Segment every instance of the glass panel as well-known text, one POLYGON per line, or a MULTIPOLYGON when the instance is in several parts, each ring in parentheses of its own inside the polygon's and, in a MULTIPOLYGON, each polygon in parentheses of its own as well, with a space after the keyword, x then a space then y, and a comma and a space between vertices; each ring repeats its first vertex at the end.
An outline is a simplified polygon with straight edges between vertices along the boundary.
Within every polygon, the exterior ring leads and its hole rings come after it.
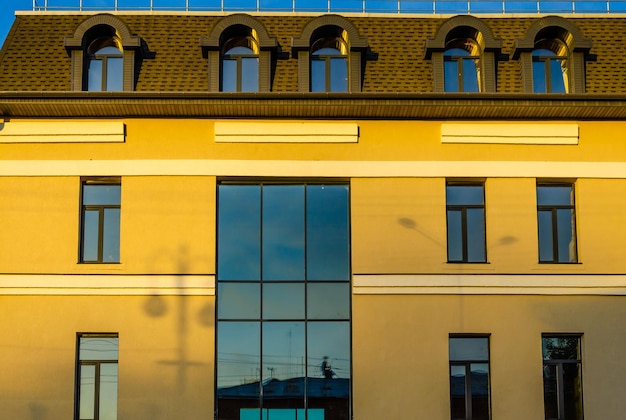
POLYGON ((446 199, 447 205, 484 205, 484 189, 482 185, 447 185, 446 192, 446 199))
POLYGON ((263 286, 263 319, 300 319, 304 318, 305 310, 304 283, 265 283, 263 286))
POLYGON ((459 210, 447 210, 447 237, 448 257, 448 261, 463 261, 463 252, 462 229, 462 212, 459 210))
POLYGON ((241 59, 242 66, 241 83, 242 84, 241 89, 242 92, 258 92, 258 83, 259 79, 258 70, 258 58, 246 57, 241 59))
POLYGON ((102 73, 102 60, 96 59, 89 59, 88 78, 87 91, 102 91, 103 80, 102 73))
POLYGON ((547 93, 546 76, 546 65, 545 61, 541 60, 533 60, 532 64, 533 84, 533 93, 547 93))
POLYGON ((483 208, 477 209, 470 208, 466 210, 467 223, 468 259, 469 262, 482 262, 486 261, 485 252, 485 225, 484 210, 483 208))
POLYGON ((330 92, 347 92, 348 88, 348 80, 347 61, 345 57, 339 58, 330 58, 330 92))
POLYGON ((82 197, 83 205, 120 205, 121 199, 121 185, 94 185, 84 184, 83 186, 82 197))
POLYGON ((451 337, 449 340, 449 357, 451 361, 489 361, 488 338, 486 337, 451 337))
POLYGON ((550 59, 549 61, 551 82, 551 93, 566 93, 565 78, 565 69, 563 65, 563 60, 559 59, 550 59))
POLYGON ((544 392, 544 407, 546 419, 554 419, 558 418, 558 398, 557 375, 557 365, 544 365, 543 368, 544 392))
POLYGON ((554 261, 555 259, 553 253, 553 242, 552 219, 552 212, 540 210, 538 213, 538 234, 539 256, 539 261, 554 261))
MULTIPOLYGON (((305 331, 304 322, 264 322, 263 327, 263 395, 265 407, 304 408, 304 388, 305 362, 305 331)), ((292 417, 295 418, 295 411, 292 417)))
POLYGON ((312 409, 324 409, 325 420, 341 420, 350 418, 349 400, 350 382, 350 327, 349 322, 309 322, 307 326, 307 356, 308 378, 307 385, 308 407, 312 409))
MULTIPOLYGON (((243 400, 254 400, 259 397, 260 363, 260 322, 234 322, 220 321, 217 336, 218 343, 217 366, 217 376, 218 398, 239 398, 243 400)), ((249 408, 258 407, 258 402, 241 405, 249 408)), ((220 402, 220 410, 226 409, 220 402)), ((238 412, 240 405, 236 405, 236 411, 238 412)))
POLYGON ((116 337, 80 337, 79 342, 79 358, 81 361, 90 360, 118 360, 118 345, 119 339, 116 337))
POLYGON ((450 365, 450 379, 451 401, 451 415, 452 419, 466 419, 465 384, 466 386, 466 369, 465 365, 450 365))
POLYGON ((350 307, 350 285, 347 283, 323 283, 315 284, 309 283, 307 286, 307 315, 309 319, 349 319, 350 307))
POLYGON ((311 92, 326 92, 326 61, 318 59, 312 59, 311 62, 310 76, 311 82, 311 92))
POLYGON ((107 57, 107 66, 106 91, 123 91, 123 57, 107 57))
POLYGON ((562 365, 563 372, 564 412, 563 419, 574 420, 582 420, 583 416, 582 409, 582 390, 581 367, 580 363, 568 363, 562 365))
POLYGON ((580 360, 580 337, 576 336, 562 336, 560 337, 542 337, 542 352, 544 360, 580 360))
POLYGON ((304 266, 304 185, 272 185, 263 187, 263 235, 262 239, 263 251, 262 280, 304 280, 305 273, 304 266))
POLYGON ((478 68, 479 60, 475 59, 462 59, 463 73, 463 92, 479 92, 478 72, 478 68))
POLYGON ((222 59, 222 92, 237 92, 237 59, 222 59))
POLYGON ((103 245, 103 262, 120 262, 120 209, 104 209, 103 245))
POLYGON ((95 366, 91 365, 82 365, 80 368, 80 400, 79 415, 81 420, 95 419, 95 366))
POLYGON ((489 365, 486 363, 471 363, 471 387, 472 409, 472 420, 489 420, 489 365))
POLYGON ((99 211, 85 210, 83 216, 83 226, 82 249, 82 261, 98 261, 98 243, 99 221, 99 211))
POLYGON ((459 92, 458 73, 458 62, 456 59, 444 60, 444 86, 445 92, 459 92))
POLYGON ((553 186, 537 186, 537 204, 541 206, 550 206, 548 205, 562 206, 573 205, 572 185, 567 185, 563 186, 557 185, 553 186))
POLYGON ((218 219, 218 280, 260 280, 260 217, 261 211, 260 204, 261 190, 259 186, 219 185, 218 219))
POLYGON ((117 400, 118 378, 118 367, 117 363, 104 363, 100 365, 100 386, 99 409, 99 420, 117 420, 117 400))
POLYGON ((556 209, 557 220, 558 250, 559 262, 576 262, 576 248, 574 226, 574 210, 568 209, 556 209))
POLYGON ((347 185, 309 185, 306 192, 307 196, 307 280, 350 280, 349 220, 349 214, 348 203, 349 193, 347 185))
POLYGON ((260 319, 260 285, 257 283, 243 283, 219 282, 217 296, 218 302, 218 318, 223 319, 260 319))

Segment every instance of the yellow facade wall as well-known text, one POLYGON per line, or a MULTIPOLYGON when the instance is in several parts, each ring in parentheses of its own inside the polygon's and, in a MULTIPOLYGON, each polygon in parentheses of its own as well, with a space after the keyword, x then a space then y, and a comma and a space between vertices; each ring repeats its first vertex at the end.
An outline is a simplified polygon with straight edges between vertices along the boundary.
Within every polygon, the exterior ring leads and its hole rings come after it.
POLYGON ((449 334, 476 333, 490 335, 490 354, 492 418, 512 420, 544 420, 541 333, 582 333, 583 396, 585 420, 619 419, 626 408, 618 373, 625 369, 621 354, 626 342, 621 324, 626 314, 626 308, 618 297, 462 296, 378 296, 353 296, 353 397, 355 419, 391 419, 420 418, 436 420, 449 419, 449 365, 448 342, 449 334))
POLYGON ((0 386, 1 417, 8 419, 73 419, 76 363, 76 332, 107 332, 119 334, 119 363, 118 418, 144 420, 173 419, 212 419, 214 387, 214 299, 203 297, 160 297, 154 296, 132 297, 54 297, 50 296, 10 297, 0 296, 2 315, 0 322, 0 350, 4 361, 0 386))

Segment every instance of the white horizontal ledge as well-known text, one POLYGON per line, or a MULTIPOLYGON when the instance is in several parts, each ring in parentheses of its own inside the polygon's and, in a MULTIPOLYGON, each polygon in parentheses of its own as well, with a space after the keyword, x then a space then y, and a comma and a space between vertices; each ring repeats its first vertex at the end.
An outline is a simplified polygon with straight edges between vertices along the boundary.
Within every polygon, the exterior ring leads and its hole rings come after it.
POLYGON ((626 295, 626 275, 578 275, 574 274, 560 275, 547 275, 543 274, 527 275, 482 275, 460 274, 456 275, 444 274, 417 274, 413 275, 391 274, 353 275, 353 294, 382 294, 386 295, 407 294, 417 294, 421 295, 436 294, 473 295, 477 294, 494 295, 614 295, 618 296, 626 295))
POLYGON ((0 295, 115 295, 126 296, 139 295, 143 296, 156 295, 201 296, 215 296, 215 275, 84 275, 36 274, 5 274, 0 276, 0 295))
POLYGON ((216 122, 214 126, 215 134, 215 142, 222 143, 358 143, 358 124, 352 123, 293 122, 283 122, 279 123, 265 122, 216 122))
POLYGON ((442 123, 441 128, 441 143, 493 144, 526 144, 549 145, 577 145, 579 138, 579 129, 578 124, 568 123, 555 124, 535 123, 442 123))
POLYGON ((0 124, 0 143, 79 143, 124 142, 125 138, 125 132, 124 123, 120 121, 57 121, 53 122, 39 121, 22 121, 16 122, 8 121, 0 124))
POLYGON ((569 162, 547 161, 346 161, 280 160, 190 160, 1 160, 0 176, 209 176, 300 177, 496 177, 580 178, 626 179, 626 162, 569 162))

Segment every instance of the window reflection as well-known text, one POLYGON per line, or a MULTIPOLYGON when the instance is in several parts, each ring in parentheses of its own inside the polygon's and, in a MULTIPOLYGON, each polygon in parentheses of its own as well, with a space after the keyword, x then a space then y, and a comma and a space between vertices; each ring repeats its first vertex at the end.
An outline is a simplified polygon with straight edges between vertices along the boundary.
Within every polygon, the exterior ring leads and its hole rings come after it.
POLYGON ((78 340, 78 353, 79 357, 78 364, 78 416, 79 420, 97 419, 102 420, 117 420, 118 361, 118 337, 114 335, 81 334, 78 340))
POLYGON ((87 91, 123 91, 123 54, 117 39, 105 37, 94 40, 89 46, 87 50, 88 63, 87 74, 87 91))
POLYGON ((327 35, 318 39, 311 45, 310 82, 310 88, 311 92, 348 92, 348 77, 347 44, 340 34, 339 28, 327 27, 327 35), (338 30, 337 36, 329 36, 338 30))
POLYGON ((446 187, 448 258, 448 262, 486 262, 486 242, 484 196, 484 184, 454 183, 448 183, 446 187))
POLYGON ((577 262, 576 230, 575 221, 574 190, 572 184, 537 184, 537 193, 538 231, 539 261, 549 263, 570 263, 577 262))
POLYGON ((448 47, 443 54, 444 58, 444 86, 445 92, 480 92, 480 51, 477 43, 470 39, 457 39, 448 43, 448 47))
POLYGON ((450 380, 451 416, 452 420, 490 420, 490 410, 489 359, 489 337, 449 337, 450 380))
POLYGON ((350 296, 348 187, 343 185, 289 184, 236 185, 227 183, 219 185, 218 228, 218 290, 217 351, 218 419, 283 419, 309 419, 341 420, 350 417, 350 296), (256 262, 247 266, 246 257, 256 262))
POLYGON ((582 365, 580 345, 581 341, 581 335, 567 335, 543 335, 542 344, 544 387, 544 406, 546 419, 563 420, 583 420, 582 381, 582 365))
POLYGON ((120 261, 120 218, 121 186, 107 181, 90 180, 83 182, 82 189, 81 241, 80 262, 99 263, 114 263, 120 261))
MULTIPOLYGON (((549 44, 553 48, 560 52, 556 53, 553 49, 543 48, 536 49, 532 52, 533 90, 536 93, 568 93, 568 78, 567 57, 565 51, 566 48, 564 44, 553 39, 549 44)), ((548 41, 544 41, 541 45, 547 45, 548 41)))

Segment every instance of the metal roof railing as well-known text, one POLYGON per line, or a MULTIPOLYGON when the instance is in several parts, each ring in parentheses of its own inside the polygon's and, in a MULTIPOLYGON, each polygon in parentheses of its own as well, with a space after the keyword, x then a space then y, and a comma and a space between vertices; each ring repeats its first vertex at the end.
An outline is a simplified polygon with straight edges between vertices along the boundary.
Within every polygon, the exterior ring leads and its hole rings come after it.
POLYGON ((201 11, 240 12, 278 12, 393 13, 432 14, 508 14, 521 13, 554 14, 611 14, 626 13, 626 0, 468 0, 462 1, 446 0, 270 0, 33 0, 33 11, 201 11))

